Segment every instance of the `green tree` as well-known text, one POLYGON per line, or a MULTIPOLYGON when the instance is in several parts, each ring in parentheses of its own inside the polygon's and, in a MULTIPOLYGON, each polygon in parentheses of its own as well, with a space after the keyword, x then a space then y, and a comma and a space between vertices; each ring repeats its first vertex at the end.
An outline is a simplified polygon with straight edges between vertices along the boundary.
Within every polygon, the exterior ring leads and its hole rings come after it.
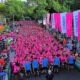
POLYGON ((25 8, 24 3, 20 0, 8 0, 5 4, 6 10, 5 8, 6 15, 11 17, 12 18, 13 17, 18 19, 22 18, 25 13, 25 8))
POLYGON ((28 14, 30 14, 34 19, 41 18, 47 11, 45 9, 47 5, 46 0, 27 0, 27 7, 26 5, 27 9, 26 10, 28 14))
POLYGON ((0 12, 3 12, 3 14, 11 18, 21 19, 25 16, 26 18, 26 16, 30 16, 30 17, 35 19, 42 18, 44 14, 48 13, 49 12, 64 12, 71 11, 71 5, 72 7, 75 3, 75 0, 27 0, 27 2, 23 2, 20 0, 8 0, 4 3, 0 3, 0 12))
POLYGON ((4 13, 5 11, 5 4, 1 3, 0 4, 0 13, 4 13))
POLYGON ((64 3, 62 4, 64 9, 65 7, 69 10, 67 11, 72 11, 72 7, 75 3, 75 0, 65 0, 61 3, 64 3))
POLYGON ((34 16, 36 18, 40 18, 45 14, 48 12, 64 12, 71 11, 71 6, 73 5, 74 1, 75 0, 28 0, 27 3, 28 3, 28 7, 31 7, 27 9, 27 12, 34 16))

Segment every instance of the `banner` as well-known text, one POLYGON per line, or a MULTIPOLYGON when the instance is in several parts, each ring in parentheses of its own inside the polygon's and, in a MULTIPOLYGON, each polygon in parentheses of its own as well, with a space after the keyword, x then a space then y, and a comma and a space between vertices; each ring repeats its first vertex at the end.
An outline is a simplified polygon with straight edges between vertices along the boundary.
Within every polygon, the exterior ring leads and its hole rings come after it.
POLYGON ((55 23, 55 28, 61 32, 61 24, 60 17, 60 13, 54 13, 54 17, 55 23))
POLYGON ((74 36, 78 37, 78 12, 80 11, 74 11, 73 14, 73 18, 74 30, 74 36))
POLYGON ((50 25, 50 13, 48 13, 46 19, 46 24, 49 25, 50 25))
POLYGON ((62 33, 66 33, 66 13, 62 13, 60 14, 61 20, 61 31, 62 33))
POLYGON ((80 41, 80 12, 78 12, 78 41, 80 41))
POLYGON ((66 13, 66 33, 68 37, 72 37, 72 20, 73 16, 72 15, 74 14, 70 13, 66 13))
POLYGON ((51 14, 51 25, 54 30, 55 28, 55 23, 54 14, 55 13, 51 14))

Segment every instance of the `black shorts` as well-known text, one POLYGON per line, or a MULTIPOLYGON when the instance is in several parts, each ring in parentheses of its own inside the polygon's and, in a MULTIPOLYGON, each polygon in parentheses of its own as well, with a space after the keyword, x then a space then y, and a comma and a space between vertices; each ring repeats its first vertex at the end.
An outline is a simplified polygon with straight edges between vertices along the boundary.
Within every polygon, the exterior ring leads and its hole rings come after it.
POLYGON ((28 70, 27 69, 26 73, 30 73, 32 71, 28 70))
POLYGON ((54 65, 53 68, 53 69, 58 68, 60 67, 58 65, 54 65))
POLYGON ((42 70, 48 70, 48 67, 43 67, 42 70))
POLYGON ((65 62, 63 63, 66 65, 69 63, 65 62))
POLYGON ((74 64, 67 64, 70 66, 74 66, 74 64))
POLYGON ((34 68, 35 73, 37 70, 38 72, 38 68, 34 68))
POLYGON ((66 62, 64 62, 64 66, 68 66, 68 63, 66 62))

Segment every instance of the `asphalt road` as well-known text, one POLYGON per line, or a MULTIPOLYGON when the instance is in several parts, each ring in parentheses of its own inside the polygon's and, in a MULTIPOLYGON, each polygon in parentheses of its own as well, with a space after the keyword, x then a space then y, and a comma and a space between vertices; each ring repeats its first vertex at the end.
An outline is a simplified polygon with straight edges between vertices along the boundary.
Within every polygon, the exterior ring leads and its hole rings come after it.
MULTIPOLYGON (((53 80, 80 80, 80 71, 79 71, 75 69, 71 71, 66 71, 68 70, 64 71, 60 71, 59 73, 55 73, 54 76, 53 80)), ((45 75, 42 75, 38 77, 36 76, 35 78, 34 76, 30 78, 26 78, 22 79, 18 78, 17 80, 46 80, 45 77, 45 75)), ((12 79, 10 80, 14 80, 16 79, 12 79)))

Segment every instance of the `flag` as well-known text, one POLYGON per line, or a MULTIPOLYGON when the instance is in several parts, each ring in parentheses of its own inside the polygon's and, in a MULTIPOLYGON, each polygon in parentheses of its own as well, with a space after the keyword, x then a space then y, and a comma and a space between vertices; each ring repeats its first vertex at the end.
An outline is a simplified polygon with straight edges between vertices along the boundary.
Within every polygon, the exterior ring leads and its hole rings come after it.
POLYGON ((80 12, 78 12, 78 41, 80 41, 80 12))
POLYGON ((66 13, 62 13, 60 14, 61 20, 61 31, 62 33, 66 33, 66 13))
POLYGON ((72 18, 73 16, 71 15, 74 15, 70 12, 71 13, 67 13, 66 16, 66 33, 68 37, 72 37, 72 18))
POLYGON ((51 25, 54 30, 55 28, 55 24, 54 13, 52 13, 51 16, 51 25))
POLYGON ((56 29, 61 32, 61 24, 60 17, 60 13, 54 13, 55 27, 56 29))
POLYGON ((50 25, 50 13, 48 13, 46 19, 47 26, 48 25, 50 25))
POLYGON ((74 11, 73 14, 73 20, 74 32, 74 36, 78 37, 78 12, 80 11, 74 11))

